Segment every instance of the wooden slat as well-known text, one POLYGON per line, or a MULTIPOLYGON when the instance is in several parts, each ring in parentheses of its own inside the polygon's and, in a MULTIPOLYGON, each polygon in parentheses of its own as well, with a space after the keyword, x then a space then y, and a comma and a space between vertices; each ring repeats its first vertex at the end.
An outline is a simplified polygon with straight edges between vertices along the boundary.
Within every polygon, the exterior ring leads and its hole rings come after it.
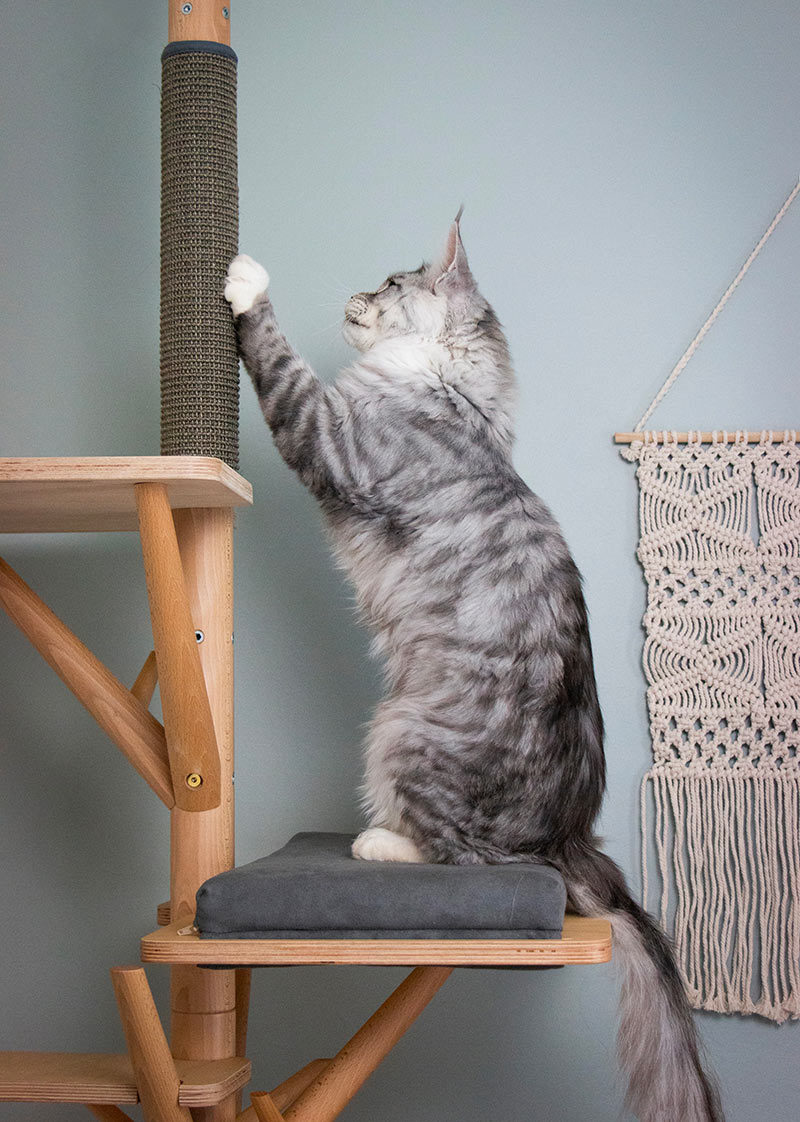
POLYGON ((173 786, 168 763, 164 730, 160 723, 46 605, 6 562, 0 559, 0 605, 119 748, 133 766, 168 807, 174 806, 173 786))
POLYGON ((377 940, 261 940, 241 939, 221 940, 203 939, 194 933, 182 935, 178 932, 191 926, 192 918, 188 917, 145 936, 141 942, 142 960, 146 962, 209 964, 226 964, 233 967, 261 965, 357 964, 364 965, 499 965, 542 966, 603 963, 611 960, 611 929, 607 920, 566 915, 561 939, 548 940, 449 939, 445 940, 395 939, 377 940))
MULTIPOLYGON (((134 1104, 139 1101, 131 1062, 127 1054, 102 1054, 22 1051, 18 1052, 0 1052, 0 1101, 16 1101, 109 1104, 134 1104)), ((180 1083, 179 1104, 190 1107, 215 1105, 249 1082, 251 1066, 248 1060, 241 1058, 207 1061, 174 1061, 180 1083)))
POLYGON ((172 509, 236 507, 252 503, 252 488, 246 480, 222 461, 212 457, 176 456, 145 456, 141 457, 20 458, 0 458, 0 532, 135 531, 138 527, 134 489, 136 483, 155 482, 166 484, 172 509))

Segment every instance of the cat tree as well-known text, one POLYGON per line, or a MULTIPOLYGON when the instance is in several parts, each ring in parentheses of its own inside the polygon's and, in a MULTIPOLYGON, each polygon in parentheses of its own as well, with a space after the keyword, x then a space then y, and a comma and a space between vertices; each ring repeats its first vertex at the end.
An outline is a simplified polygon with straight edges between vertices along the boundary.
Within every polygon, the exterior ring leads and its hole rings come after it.
POLYGON ((217 0, 169 1, 169 44, 163 55, 162 111, 161 326, 162 456, 145 457, 0 460, 0 529, 7 532, 139 531, 155 646, 130 690, 121 683, 48 608, 9 566, 0 560, 0 604, 85 706, 171 813, 170 901, 158 909, 159 929, 142 940, 142 960, 171 966, 171 1029, 168 1043, 142 967, 116 967, 111 972, 128 1047, 128 1054, 0 1052, 0 1101, 71 1102, 85 1104, 95 1117, 111 1122, 126 1120, 122 1105, 140 1102, 146 1122, 334 1119, 457 965, 557 965, 608 961, 611 951, 609 924, 567 915, 560 939, 203 939, 193 929, 196 890, 208 879, 234 865, 233 744, 233 510, 252 501, 251 487, 237 472, 238 363, 230 314, 222 298, 223 277, 237 246, 236 128, 236 57, 229 45, 229 8, 217 0), (251 965, 302 964, 414 965, 411 974, 332 1060, 315 1060, 242 1111, 241 1093, 251 1074, 245 1058, 251 965), (156 684, 160 690, 163 724, 148 709, 156 684))

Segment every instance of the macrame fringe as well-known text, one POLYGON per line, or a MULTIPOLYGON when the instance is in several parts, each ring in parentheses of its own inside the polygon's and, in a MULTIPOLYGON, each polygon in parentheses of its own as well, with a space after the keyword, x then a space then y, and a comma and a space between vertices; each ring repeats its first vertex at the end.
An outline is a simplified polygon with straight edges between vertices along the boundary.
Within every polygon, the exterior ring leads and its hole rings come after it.
POLYGON ((665 929, 672 930, 677 957, 694 1008, 726 1013, 757 1014, 780 1023, 800 1017, 800 776, 781 772, 689 774, 656 766, 647 773, 642 783, 643 897, 646 907, 649 899, 647 807, 649 789, 655 810, 655 848, 660 891, 660 920, 665 929))

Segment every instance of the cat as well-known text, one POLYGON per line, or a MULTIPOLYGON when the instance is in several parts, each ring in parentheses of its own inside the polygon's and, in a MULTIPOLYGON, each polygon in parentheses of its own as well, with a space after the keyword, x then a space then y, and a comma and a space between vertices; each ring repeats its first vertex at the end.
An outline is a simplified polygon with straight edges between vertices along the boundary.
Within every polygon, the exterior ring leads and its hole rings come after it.
POLYGON ((440 261, 390 275, 376 291, 355 294, 346 304, 342 336, 361 354, 331 385, 323 384, 280 333, 269 297, 267 271, 245 254, 233 259, 225 284, 242 356, 278 450, 323 508, 336 556, 355 586, 359 611, 374 633, 373 648, 384 662, 387 688, 366 736, 363 799, 370 825, 353 842, 353 856, 363 860, 470 864, 542 861, 557 867, 566 881, 570 908, 582 915, 608 916, 624 971, 618 1045, 629 1082, 626 1104, 642 1122, 722 1122, 717 1086, 701 1065, 694 1023, 668 941, 653 920, 632 900, 618 866, 596 848, 592 830, 605 788, 603 734, 581 578, 553 515, 515 472, 511 459, 515 381, 509 349, 496 314, 477 289, 463 245, 458 212, 440 261))

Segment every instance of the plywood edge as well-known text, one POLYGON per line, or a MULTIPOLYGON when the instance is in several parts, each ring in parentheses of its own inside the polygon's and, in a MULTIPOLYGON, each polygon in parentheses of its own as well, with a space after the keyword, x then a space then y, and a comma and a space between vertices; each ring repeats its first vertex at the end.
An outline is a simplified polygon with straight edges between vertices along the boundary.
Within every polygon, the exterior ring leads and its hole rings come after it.
POLYGON ((370 940, 343 939, 275 940, 222 940, 202 939, 196 934, 178 934, 191 922, 185 919, 145 936, 141 942, 142 962, 198 964, 259 965, 357 964, 362 965, 558 965, 599 964, 610 960, 612 953, 611 929, 608 920, 567 915, 561 939, 539 940, 492 939, 444 940, 404 939, 370 940))
MULTIPOLYGON (((20 1051, 16 1052, 0 1052, 0 1101, 33 1102, 92 1103, 109 1105, 136 1104, 139 1100, 131 1062, 127 1054, 44 1052, 20 1051)), ((235 1057, 230 1059, 193 1061, 175 1060, 175 1067, 180 1080, 179 1103, 188 1107, 215 1105, 247 1084, 251 1074, 251 1064, 247 1059, 235 1057)))
POLYGON ((244 505, 252 503, 252 485, 243 477, 219 458, 200 456, 131 456, 123 457, 0 457, 0 482, 26 484, 46 483, 139 482, 165 482, 187 480, 216 482, 224 487, 236 501, 231 505, 244 505))

